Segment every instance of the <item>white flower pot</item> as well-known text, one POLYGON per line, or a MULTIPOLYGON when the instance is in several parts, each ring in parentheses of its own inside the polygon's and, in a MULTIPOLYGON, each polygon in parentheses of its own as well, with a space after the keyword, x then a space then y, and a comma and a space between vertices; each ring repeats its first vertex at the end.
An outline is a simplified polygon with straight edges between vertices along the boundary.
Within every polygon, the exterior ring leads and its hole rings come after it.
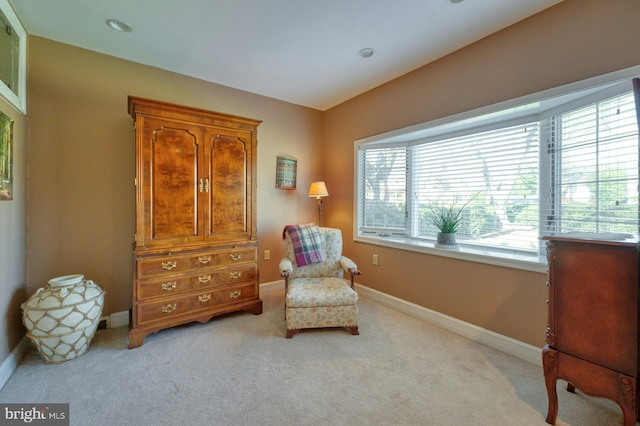
POLYGON ((95 334, 101 317, 104 304, 104 290, 91 280, 84 280, 84 275, 68 275, 49 280, 47 288, 40 288, 21 306, 23 310, 23 323, 27 329, 27 335, 40 352, 46 363, 61 363, 77 357, 85 353, 95 334))
POLYGON ((438 232, 435 247, 440 248, 453 250, 457 250, 459 247, 456 240, 456 233, 446 233, 438 232))

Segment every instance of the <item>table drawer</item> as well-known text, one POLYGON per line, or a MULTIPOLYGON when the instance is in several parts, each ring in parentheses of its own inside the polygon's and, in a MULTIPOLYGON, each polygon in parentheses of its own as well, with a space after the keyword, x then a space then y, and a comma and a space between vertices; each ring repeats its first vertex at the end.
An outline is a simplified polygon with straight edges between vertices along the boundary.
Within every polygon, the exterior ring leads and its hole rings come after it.
POLYGON ((255 299, 257 296, 257 284, 254 282, 236 286, 231 286, 214 290, 210 289, 171 298, 166 298, 162 300, 138 303, 136 307, 137 313, 138 323, 142 324, 157 321, 161 321, 182 316, 195 315, 202 311, 227 305, 231 305, 242 301, 255 299))
POLYGON ((136 258, 136 277, 139 279, 200 270, 207 269, 219 266, 231 265, 256 261, 257 253, 257 248, 253 246, 249 247, 243 247, 202 251, 185 254, 176 254, 153 256, 140 256, 136 258))
POLYGON ((161 279, 155 279, 136 282, 137 300, 145 300, 151 298, 168 296, 198 289, 203 289, 222 286, 234 283, 253 281, 257 280, 257 263, 241 264, 236 266, 199 271, 195 273, 176 276, 168 276, 161 279))

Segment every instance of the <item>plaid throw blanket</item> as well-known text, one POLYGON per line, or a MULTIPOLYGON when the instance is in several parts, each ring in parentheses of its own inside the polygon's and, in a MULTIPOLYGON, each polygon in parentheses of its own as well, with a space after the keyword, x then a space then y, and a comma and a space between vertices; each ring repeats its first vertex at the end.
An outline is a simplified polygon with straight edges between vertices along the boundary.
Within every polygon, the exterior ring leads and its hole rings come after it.
POLYGON ((303 266, 308 264, 321 262, 324 260, 324 256, 319 228, 314 222, 310 224, 296 225, 286 225, 283 231, 283 239, 286 239, 286 233, 288 233, 293 243, 294 253, 297 266, 303 266))

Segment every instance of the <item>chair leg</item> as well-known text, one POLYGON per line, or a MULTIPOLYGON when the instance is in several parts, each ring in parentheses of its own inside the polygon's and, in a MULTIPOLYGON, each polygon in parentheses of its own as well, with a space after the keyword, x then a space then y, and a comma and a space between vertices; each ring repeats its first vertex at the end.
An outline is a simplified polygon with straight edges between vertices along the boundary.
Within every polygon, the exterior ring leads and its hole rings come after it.
POLYGON ((351 327, 347 327, 351 334, 354 335, 359 335, 358 326, 355 326, 351 327))
POLYGON ((300 329, 287 329, 286 338, 291 338, 300 331, 298 330, 300 329))

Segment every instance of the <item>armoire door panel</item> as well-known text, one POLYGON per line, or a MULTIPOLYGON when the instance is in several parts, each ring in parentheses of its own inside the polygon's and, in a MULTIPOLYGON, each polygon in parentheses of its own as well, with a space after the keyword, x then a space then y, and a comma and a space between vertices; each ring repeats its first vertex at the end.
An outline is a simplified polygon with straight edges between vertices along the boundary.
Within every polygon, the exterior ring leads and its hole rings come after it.
POLYGON ((146 245, 165 244, 170 242, 185 243, 202 240, 200 194, 198 168, 201 158, 199 148, 202 138, 201 128, 180 123, 170 123, 149 119, 145 126, 146 140, 148 144, 148 183, 145 187, 145 199, 148 199, 148 208, 146 212, 149 234, 149 240, 146 245))
POLYGON ((251 151, 252 135, 239 132, 218 132, 214 129, 207 129, 205 133, 205 139, 209 145, 207 150, 208 156, 207 160, 211 190, 209 195, 208 204, 209 215, 207 219, 208 228, 207 235, 210 239, 229 238, 230 235, 245 238, 249 237, 247 219, 250 200, 247 193, 247 188, 250 183, 247 178, 248 169, 251 159, 251 151))

